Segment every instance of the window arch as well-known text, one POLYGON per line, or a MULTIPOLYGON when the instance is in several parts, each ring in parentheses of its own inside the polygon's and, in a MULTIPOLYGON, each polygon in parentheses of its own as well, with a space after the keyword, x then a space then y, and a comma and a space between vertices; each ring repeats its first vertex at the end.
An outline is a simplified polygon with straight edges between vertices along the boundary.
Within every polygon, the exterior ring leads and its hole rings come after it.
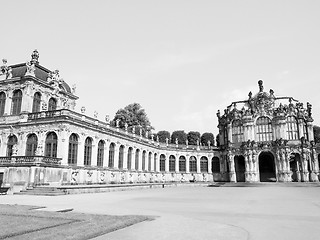
POLYGON ((200 171, 203 172, 208 172, 208 161, 207 157, 203 156, 200 158, 200 171))
POLYGON ((232 142, 235 143, 240 143, 244 141, 243 136, 243 134, 244 136, 243 131, 244 133, 242 124, 240 120, 234 120, 232 123, 232 142))
POLYGON ((22 91, 20 90, 16 90, 13 92, 12 101, 12 108, 11 113, 12 115, 16 115, 20 114, 21 110, 22 98, 22 91))
POLYGON ((91 164, 92 147, 92 139, 89 137, 87 137, 85 141, 84 152, 84 165, 86 166, 90 166, 91 164))
POLYGON ((97 165, 98 167, 102 167, 103 166, 104 152, 105 144, 103 140, 100 140, 98 144, 97 159, 97 165))
POLYGON ((154 170, 156 173, 157 169, 157 153, 155 153, 154 156, 154 170))
POLYGON ((115 144, 113 143, 111 143, 109 149, 109 159, 108 164, 109 168, 113 168, 114 166, 114 160, 115 148, 115 144))
POLYGON ((148 157, 148 170, 150 173, 151 169, 151 164, 152 158, 152 154, 153 153, 149 152, 148 157))
POLYGON ((3 116, 5 111, 6 95, 4 92, 0 92, 0 116, 3 116))
POLYGON ((186 158, 184 156, 180 156, 179 159, 179 172, 186 172, 186 158))
POLYGON ((267 117, 259 117, 256 122, 257 136, 257 141, 262 142, 267 141, 271 141, 272 139, 272 127, 271 120, 267 117))
POLYGON ((302 120, 303 122, 302 121, 303 129, 303 135, 306 140, 310 139, 308 137, 308 127, 306 121, 302 120))
POLYGON ((26 156, 35 156, 36 154, 37 146, 38 142, 38 138, 37 138, 36 134, 30 134, 27 139, 26 146, 26 156))
POLYGON ((48 104, 48 111, 53 111, 57 109, 57 100, 54 98, 50 98, 48 104))
POLYGON ((145 169, 146 155, 146 151, 144 150, 142 154, 142 169, 143 171, 147 169, 145 169))
POLYGON ((49 132, 46 138, 45 145, 45 156, 48 157, 57 157, 57 137, 56 133, 52 132, 49 132))
POLYGON ((133 149, 132 147, 129 147, 127 155, 127 169, 130 170, 131 168, 132 157, 133 149))
POLYGON ((33 99, 33 103, 32 112, 40 112, 41 100, 41 93, 37 92, 34 95, 33 99))
POLYGON ((124 152, 124 148, 125 148, 122 144, 119 148, 119 158, 118 165, 118 169, 123 169, 124 152))
POLYGON ((212 172, 215 173, 220 173, 220 161, 218 157, 213 157, 212 160, 212 172))
POLYGON ((11 157, 13 154, 15 144, 16 146, 18 141, 16 136, 14 135, 12 135, 8 137, 7 148, 7 156, 11 157))
POLYGON ((170 155, 169 158, 169 171, 171 172, 175 172, 175 157, 172 155, 170 155))
POLYGON ((298 124, 297 119, 293 116, 288 116, 287 119, 287 130, 288 140, 295 140, 299 139, 298 130, 298 124))
POLYGON ((192 156, 191 156, 189 160, 189 168, 190 172, 197 172, 197 161, 196 157, 192 156))
POLYGON ((78 136, 74 133, 70 135, 69 140, 68 157, 68 164, 77 164, 77 160, 78 146, 78 136))
POLYGON ((136 149, 135 156, 135 170, 138 170, 139 168, 139 158, 140 150, 138 149, 136 149))
POLYGON ((166 158, 164 154, 161 154, 160 157, 160 171, 163 172, 165 171, 165 164, 166 158))

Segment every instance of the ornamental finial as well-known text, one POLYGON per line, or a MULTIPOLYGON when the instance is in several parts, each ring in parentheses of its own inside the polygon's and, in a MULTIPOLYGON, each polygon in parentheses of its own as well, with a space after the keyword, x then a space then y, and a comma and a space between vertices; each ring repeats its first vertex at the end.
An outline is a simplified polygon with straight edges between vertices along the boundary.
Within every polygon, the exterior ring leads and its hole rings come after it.
POLYGON ((263 81, 261 80, 258 81, 259 88, 259 92, 263 92, 263 81))
POLYGON ((31 59, 32 57, 31 62, 35 64, 36 62, 38 64, 39 63, 38 58, 39 60, 39 52, 35 49, 32 54, 31 57, 31 59))

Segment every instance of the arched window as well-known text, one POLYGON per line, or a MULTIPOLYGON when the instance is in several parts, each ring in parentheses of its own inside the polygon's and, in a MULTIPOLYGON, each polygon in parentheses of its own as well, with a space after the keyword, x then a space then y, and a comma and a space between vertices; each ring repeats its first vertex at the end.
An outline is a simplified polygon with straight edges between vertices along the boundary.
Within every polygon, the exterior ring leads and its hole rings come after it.
POLYGON ((307 124, 303 119, 303 136, 306 140, 310 139, 308 137, 308 129, 307 124))
POLYGON ((11 157, 13 154, 14 146, 17 145, 17 137, 14 135, 10 135, 12 136, 9 136, 7 144, 7 156, 11 157))
POLYGON ((155 152, 154 157, 154 170, 156 173, 157 169, 157 155, 155 152))
POLYGON ((135 170, 138 170, 139 168, 139 158, 140 150, 138 149, 136 149, 135 158, 135 170))
POLYGON ((131 169, 132 155, 133 150, 132 147, 129 147, 127 157, 127 169, 130 170, 131 169))
POLYGON ((30 134, 27 139, 26 146, 26 156, 35 156, 36 151, 37 147, 38 139, 36 135, 37 134, 30 134))
POLYGON ((191 156, 189 160, 189 168, 190 172, 197 172, 197 161, 196 157, 192 156, 191 156))
POLYGON ((86 166, 90 166, 91 164, 92 147, 92 139, 89 137, 87 137, 85 141, 84 152, 84 165, 86 166))
POLYGON ((262 142, 267 141, 271 141, 272 139, 272 127, 271 120, 267 117, 259 117, 256 122, 257 136, 257 141, 262 142))
POLYGON ((102 167, 103 165, 104 152, 105 144, 103 140, 100 140, 98 144, 97 159, 97 165, 98 167, 102 167))
POLYGON ((298 132, 298 124, 297 119, 293 116, 288 116, 287 119, 287 128, 288 140, 295 140, 299 139, 298 132))
POLYGON ((37 91, 34 95, 33 100, 33 105, 32 112, 40 112, 41 98, 41 94, 38 92, 37 91))
POLYGON ((56 99, 52 98, 50 98, 48 104, 48 111, 53 111, 57 109, 57 103, 56 99))
POLYGON ((145 168, 146 154, 146 151, 143 151, 142 156, 142 169, 144 172, 145 168))
POLYGON ((118 165, 118 169, 123 169, 124 152, 124 147, 122 144, 119 148, 119 158, 118 165))
POLYGON ((175 157, 172 155, 170 155, 169 158, 169 171, 171 172, 175 172, 175 157))
POLYGON ((160 171, 163 172, 165 171, 165 164, 166 158, 164 154, 161 154, 160 157, 160 171))
POLYGON ((208 172, 208 161, 207 157, 203 156, 200 158, 200 171, 203 172, 208 172))
POLYGON ((56 158, 57 156, 57 137, 56 133, 52 132, 51 132, 47 135, 45 143, 45 156, 48 157, 52 157, 56 158))
POLYGON ((6 98, 6 94, 4 92, 0 92, 0 116, 3 116, 4 114, 5 108, 6 98))
POLYGON ((215 173, 220 173, 220 161, 218 157, 213 157, 212 160, 212 172, 215 173))
POLYGON ((13 92, 12 101, 12 108, 11 113, 12 115, 16 115, 20 114, 21 110, 22 98, 22 91, 20 90, 16 90, 13 92))
POLYGON ((153 153, 149 152, 148 157, 148 170, 150 173, 151 169, 151 164, 152 158, 152 154, 153 153))
POLYGON ((114 166, 114 160, 115 148, 115 144, 113 143, 111 143, 109 149, 109 159, 108 164, 109 168, 113 168, 114 166))
POLYGON ((179 159, 179 172, 186 172, 186 158, 184 156, 180 156, 179 159))
POLYGON ((244 141, 243 136, 243 128, 242 124, 240 120, 234 120, 232 123, 232 142, 235 143, 240 143, 244 141))
POLYGON ((73 133, 73 134, 70 135, 69 140, 68 157, 68 164, 77 164, 77 160, 78 146, 78 139, 77 135, 73 133))

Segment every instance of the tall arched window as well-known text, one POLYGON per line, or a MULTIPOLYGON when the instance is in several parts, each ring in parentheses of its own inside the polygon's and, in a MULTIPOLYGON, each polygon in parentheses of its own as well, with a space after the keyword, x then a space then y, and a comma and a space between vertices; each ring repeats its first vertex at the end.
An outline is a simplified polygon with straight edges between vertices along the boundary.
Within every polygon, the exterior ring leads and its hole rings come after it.
POLYGON ((50 98, 48 104, 48 111, 53 111, 57 109, 57 102, 55 98, 50 98))
POLYGON ((122 144, 119 148, 119 158, 118 165, 118 169, 123 169, 124 152, 124 147, 122 144))
POLYGON ((87 137, 85 141, 84 152, 84 165, 86 166, 90 166, 91 164, 92 147, 92 139, 89 137, 87 137))
POLYGON ((127 155, 127 169, 130 170, 131 169, 132 155, 133 151, 132 147, 129 147, 127 155))
POLYGON ((148 157, 148 170, 150 173, 151 169, 151 164, 152 158, 152 154, 153 153, 149 152, 148 157))
POLYGON ((297 119, 293 116, 288 116, 287 119, 287 128, 288 140, 295 140, 299 139, 298 130, 298 124, 297 119))
POLYGON ((155 153, 154 156, 154 170, 156 173, 157 169, 157 153, 155 153))
POLYGON ((139 158, 140 150, 138 149, 136 149, 135 158, 135 170, 138 170, 139 168, 139 158))
POLYGON ((34 95, 33 100, 33 105, 32 112, 40 112, 41 98, 41 94, 38 92, 37 91, 34 95))
POLYGON ((186 172, 186 158, 184 156, 180 156, 179 159, 179 172, 186 172))
POLYGON ((164 154, 161 154, 160 157, 160 171, 163 172, 165 171, 165 164, 166 158, 164 154))
POLYGON ((98 167, 102 167, 103 165, 104 152, 105 144, 103 140, 100 140, 98 144, 97 159, 97 165, 98 167))
POLYGON ((109 149, 109 159, 108 164, 109 168, 113 168, 114 166, 114 160, 115 148, 115 144, 113 143, 111 143, 109 149))
POLYGON ((78 146, 78 139, 77 135, 73 133, 73 134, 70 135, 69 140, 68 157, 68 164, 77 164, 77 160, 78 146))
POLYGON ((48 157, 57 157, 57 137, 56 133, 52 132, 49 132, 46 138, 45 145, 45 156, 48 157))
POLYGON ((213 157, 212 160, 212 172, 215 173, 220 173, 220 162, 218 157, 213 157))
POLYGON ((27 139, 26 146, 26 156, 35 156, 36 151, 37 147, 38 139, 36 135, 37 134, 30 134, 27 139))
POLYGON ((189 168, 190 172, 197 172, 197 161, 196 157, 192 156, 191 156, 189 160, 189 168))
POLYGON ((4 92, 0 92, 0 116, 3 116, 4 114, 5 108, 6 98, 6 94, 4 92))
POLYGON ((308 130, 307 123, 303 120, 302 119, 303 123, 303 135, 306 140, 309 140, 308 135, 308 130))
POLYGON ((242 124, 240 120, 234 120, 232 123, 232 142, 235 143, 240 143, 244 141, 243 136, 243 128, 242 124))
POLYGON ((208 172, 208 161, 207 157, 203 156, 200 158, 200 171, 203 172, 208 172))
POLYGON ((144 150, 142 154, 142 169, 144 172, 145 168, 146 156, 146 151, 144 150))
POLYGON ((10 135, 12 136, 9 136, 7 144, 7 156, 11 157, 13 154, 13 149, 16 144, 17 146, 17 137, 14 135, 10 135))
POLYGON ((13 92, 12 101, 12 107, 11 114, 14 115, 20 114, 21 110, 22 98, 22 91, 20 90, 16 90, 13 92))
POLYGON ((175 157, 172 155, 170 155, 169 158, 169 171, 171 172, 175 172, 175 157))
POLYGON ((272 127, 271 120, 267 117, 259 117, 256 122, 257 136, 257 141, 262 142, 267 141, 271 141, 272 139, 272 127))

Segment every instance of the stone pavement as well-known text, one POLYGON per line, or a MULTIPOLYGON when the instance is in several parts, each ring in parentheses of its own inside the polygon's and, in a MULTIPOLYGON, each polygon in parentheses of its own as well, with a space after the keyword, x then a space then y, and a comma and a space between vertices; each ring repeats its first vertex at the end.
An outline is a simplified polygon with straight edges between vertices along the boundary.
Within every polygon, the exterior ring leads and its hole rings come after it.
POLYGON ((194 187, 186 187, 140 190, 91 194, 70 195, 49 197, 45 196, 32 196, 12 195, 0 196, 0 204, 13 204, 46 206, 48 211, 54 211, 72 208, 76 211, 85 213, 121 215, 136 214, 157 216, 154 221, 140 223, 96 238, 94 240, 113 239, 118 240, 135 239, 149 240, 160 239, 211 239, 235 239, 239 240, 246 239, 263 240, 268 239, 288 239, 292 240, 299 239, 319 239, 320 213, 320 187, 280 187, 276 186, 241 188, 234 187, 222 188, 194 187))

